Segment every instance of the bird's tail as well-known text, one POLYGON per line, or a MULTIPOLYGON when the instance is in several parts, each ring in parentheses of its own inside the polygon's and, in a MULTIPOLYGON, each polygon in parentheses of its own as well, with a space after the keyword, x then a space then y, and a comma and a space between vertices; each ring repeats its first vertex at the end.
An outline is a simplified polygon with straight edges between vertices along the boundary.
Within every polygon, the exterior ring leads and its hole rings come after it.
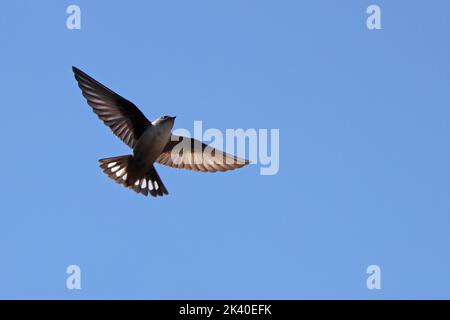
POLYGON ((100 166, 105 174, 116 182, 134 190, 135 192, 140 193, 146 196, 150 193, 153 197, 167 195, 168 192, 157 172, 153 165, 150 168, 145 174, 139 174, 140 170, 136 170, 132 155, 124 155, 126 156, 121 156, 102 159, 99 160, 100 166))

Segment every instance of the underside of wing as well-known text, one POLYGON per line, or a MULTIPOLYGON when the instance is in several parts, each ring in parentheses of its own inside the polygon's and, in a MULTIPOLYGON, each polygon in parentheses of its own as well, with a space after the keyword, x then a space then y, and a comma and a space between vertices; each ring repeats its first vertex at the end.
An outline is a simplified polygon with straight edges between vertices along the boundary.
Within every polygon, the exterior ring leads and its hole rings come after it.
POLYGON ((156 162, 170 167, 205 172, 212 172, 233 170, 244 166, 250 163, 249 161, 216 149, 195 139, 173 135, 161 155, 157 158, 156 162))
POLYGON ((73 72, 84 97, 97 115, 112 131, 118 137, 131 148, 135 147, 137 141, 145 130, 151 123, 145 116, 133 103, 122 97, 77 68, 73 67, 73 72))

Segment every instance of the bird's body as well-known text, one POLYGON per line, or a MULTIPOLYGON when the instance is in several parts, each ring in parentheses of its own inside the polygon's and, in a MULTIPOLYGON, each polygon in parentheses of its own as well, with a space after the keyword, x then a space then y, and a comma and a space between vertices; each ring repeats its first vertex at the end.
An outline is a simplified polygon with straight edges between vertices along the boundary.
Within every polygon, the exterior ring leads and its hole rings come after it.
POLYGON ((166 121, 157 123, 153 125, 148 127, 141 136, 137 142, 136 146, 133 150, 133 157, 136 162, 145 167, 151 166, 162 152, 167 144, 170 140, 172 127, 175 119, 171 118, 166 121))
POLYGON ((132 154, 99 160, 101 168, 111 179, 144 195, 161 196, 168 193, 153 164, 158 163, 177 168, 182 168, 195 171, 211 172, 231 170, 245 166, 249 161, 236 157, 210 147, 194 139, 172 135, 171 131, 176 117, 162 116, 151 123, 135 105, 98 82, 77 68, 73 67, 73 71, 84 96, 93 110, 106 125, 110 127, 113 133, 117 136, 133 150, 132 154))

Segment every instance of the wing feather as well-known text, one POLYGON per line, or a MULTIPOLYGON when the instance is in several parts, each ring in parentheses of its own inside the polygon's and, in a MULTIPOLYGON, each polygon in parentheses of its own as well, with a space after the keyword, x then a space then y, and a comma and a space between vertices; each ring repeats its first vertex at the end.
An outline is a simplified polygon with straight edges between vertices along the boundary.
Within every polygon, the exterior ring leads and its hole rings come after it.
POLYGON ((77 68, 73 67, 73 72, 84 97, 97 115, 105 124, 111 128, 112 132, 131 148, 134 148, 139 138, 146 129, 152 124, 145 116, 133 103, 122 97, 77 68))
POLYGON ((250 163, 250 161, 246 160, 211 147, 197 140, 190 138, 172 135, 170 140, 161 154, 157 159, 156 162, 171 167, 196 171, 209 172, 226 171, 240 168, 250 163))

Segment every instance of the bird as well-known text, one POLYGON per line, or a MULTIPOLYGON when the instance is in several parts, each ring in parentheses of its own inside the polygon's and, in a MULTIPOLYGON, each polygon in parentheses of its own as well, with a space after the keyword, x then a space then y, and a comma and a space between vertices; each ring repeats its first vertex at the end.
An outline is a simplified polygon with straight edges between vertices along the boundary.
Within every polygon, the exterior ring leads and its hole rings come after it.
POLYGON ((155 163, 175 168, 204 172, 220 172, 237 169, 248 165, 250 161, 221 151, 193 138, 174 135, 172 131, 176 117, 164 115, 152 121, 148 120, 139 108, 132 102, 124 98, 79 69, 73 66, 72 70, 82 94, 93 111, 104 124, 109 127, 116 136, 132 149, 131 154, 99 159, 100 167, 107 176, 125 187, 133 190, 137 193, 146 196, 150 195, 154 197, 169 195, 168 191, 155 168, 155 163))

